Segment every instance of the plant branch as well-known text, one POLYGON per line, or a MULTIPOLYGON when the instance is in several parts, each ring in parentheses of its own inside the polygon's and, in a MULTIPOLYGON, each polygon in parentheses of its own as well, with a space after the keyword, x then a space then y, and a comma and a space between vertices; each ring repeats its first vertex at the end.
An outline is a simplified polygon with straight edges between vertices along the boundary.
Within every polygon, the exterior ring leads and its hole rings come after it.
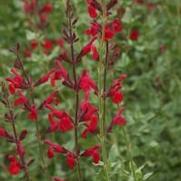
POLYGON ((71 14, 72 8, 69 1, 67 3, 68 8, 67 6, 68 23, 69 34, 71 41, 70 41, 71 59, 73 75, 74 80, 75 98, 75 109, 74 124, 75 128, 74 133, 75 145, 75 149, 77 160, 78 178, 79 181, 83 180, 82 179, 80 166, 79 153, 80 152, 78 136, 78 119, 79 101, 79 91, 77 79, 76 64, 76 58, 74 52, 74 46, 73 33, 73 29, 71 19, 71 14))
POLYGON ((106 140, 105 126, 106 118, 106 101, 105 94, 107 78, 107 73, 108 55, 108 42, 105 43, 104 38, 106 22, 107 21, 106 8, 105 4, 102 2, 103 15, 102 18, 102 36, 100 44, 99 53, 100 51, 100 57, 98 69, 98 85, 99 93, 98 91, 99 112, 100 130, 100 136, 102 151, 102 156, 104 164, 104 170, 106 177, 106 181, 110 181, 109 170, 109 165, 107 151, 105 142, 106 140), (104 56, 106 53, 106 57, 104 56))
MULTIPOLYGON (((9 116, 10 114, 12 128, 15 141, 16 146, 18 149, 18 137, 16 128, 15 123, 15 116, 10 104, 9 99, 8 101, 8 97, 6 97, 8 112, 9 116)), ((26 180, 29 181, 30 181, 29 173, 28 170, 27 165, 26 163, 23 155, 20 155, 18 152, 19 158, 20 160, 24 171, 26 180)))

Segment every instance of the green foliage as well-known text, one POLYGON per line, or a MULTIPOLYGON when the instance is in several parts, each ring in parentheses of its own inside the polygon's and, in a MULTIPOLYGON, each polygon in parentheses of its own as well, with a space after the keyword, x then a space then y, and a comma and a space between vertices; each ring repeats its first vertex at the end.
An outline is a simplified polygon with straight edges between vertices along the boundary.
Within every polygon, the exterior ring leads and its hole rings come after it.
MULTIPOLYGON (((137 26, 140 30, 140 37, 137 42, 127 41, 122 37, 118 37, 122 50, 122 55, 116 65, 116 70, 120 73, 125 73, 129 75, 124 85, 125 101, 125 114, 128 123, 125 132, 119 128, 114 129, 115 134, 110 136, 107 144, 112 145, 109 151, 109 156, 112 180, 117 181, 180 181, 181 175, 181 127, 180 120, 181 114, 180 110, 181 104, 181 53, 180 49, 181 45, 181 6, 179 0, 167 0, 153 1, 159 4, 155 10, 149 12, 144 8, 140 6, 133 6, 132 1, 123 0, 118 3, 127 9, 123 19, 125 36, 128 36, 131 28, 137 26), (161 46, 165 46, 165 50, 161 52, 161 46)), ((14 0, 10 1, 0 0, 0 80, 9 75, 9 69, 13 63, 13 58, 8 49, 18 42, 23 46, 27 46, 27 40, 31 40, 35 38, 41 40, 45 37, 53 38, 58 37, 61 32, 62 24, 64 20, 64 4, 62 0, 52 1, 56 10, 51 16, 51 26, 42 33, 36 33, 32 30, 28 29, 25 22, 25 18, 21 10, 21 4, 19 0, 14 0)), ((47 70, 52 63, 51 61, 57 56, 59 50, 55 49, 48 57, 37 52, 33 54, 32 58, 25 60, 27 68, 35 78, 47 70)), ((32 123, 23 115, 18 123, 18 131, 26 127, 30 134, 24 144, 29 147, 28 154, 35 158, 35 163, 40 159, 37 156, 37 148, 33 142, 36 138, 33 134, 32 123)), ((78 7, 76 11, 80 18, 78 32, 80 36, 81 43, 86 41, 85 37, 81 36, 83 32, 88 25, 85 4, 81 1, 75 0, 75 6, 78 7)), ((7 174, 4 163, 4 153, 13 149, 1 139, 0 144, 0 181, 12 180, 19 181, 22 175, 14 179, 7 174)), ((85 169, 85 176, 91 181, 101 180, 102 174, 101 169, 104 163, 97 165, 94 170, 88 163, 81 163, 85 169)), ((55 165, 55 159, 51 163, 47 158, 48 172, 52 175, 56 175, 63 176, 72 174, 64 164, 55 165)), ((62 101, 61 106, 70 110, 72 105, 71 101, 71 92, 65 92, 61 84, 58 86, 61 92, 60 96, 62 101)), ((49 180, 39 171, 38 164, 32 164, 30 170, 34 180, 49 180)), ((35 96, 37 102, 48 94, 50 88, 45 85, 38 89, 35 96)), ((82 64, 86 67, 92 67, 93 76, 96 80, 96 66, 87 57, 82 64)), ((0 106, 0 125, 4 124, 3 117, 5 112, 1 104, 0 106)), ((46 127, 48 118, 44 117, 41 121, 42 129, 46 127)), ((108 120, 112 118, 114 107, 110 107, 108 120)), ((69 136, 63 138, 60 134, 57 138, 63 143, 69 136)), ((93 143, 90 141, 80 143, 86 147, 93 143)), ((65 147, 73 148, 73 142, 69 142, 65 147)), ((112 73, 110 79, 117 76, 112 73)), ((75 174, 70 180, 76 180, 75 174)), ((81 48, 78 42, 77 48, 81 48)))

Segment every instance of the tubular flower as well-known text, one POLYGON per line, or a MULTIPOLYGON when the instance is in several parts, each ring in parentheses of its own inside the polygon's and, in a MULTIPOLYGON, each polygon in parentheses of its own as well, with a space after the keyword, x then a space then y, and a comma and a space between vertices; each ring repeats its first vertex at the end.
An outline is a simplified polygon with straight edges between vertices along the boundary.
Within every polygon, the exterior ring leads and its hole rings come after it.
POLYGON ((96 129, 97 131, 98 121, 98 116, 96 115, 92 115, 89 121, 84 123, 86 124, 85 125, 88 127, 83 131, 82 135, 81 133, 82 138, 86 138, 88 133, 95 133, 96 129))
POLYGON ((126 77, 125 73, 124 75, 123 73, 118 79, 114 80, 112 85, 110 89, 109 88, 108 97, 110 97, 113 103, 118 104, 123 100, 123 95, 120 91, 120 90, 122 87, 122 82, 126 77))
POLYGON ((94 1, 92 0, 87 0, 88 10, 89 16, 94 19, 95 18, 96 18, 98 14, 97 13, 97 9, 93 6, 92 2, 94 1))
POLYGON ((43 50, 44 48, 44 53, 47 54, 49 54, 53 48, 53 41, 49 40, 50 39, 45 39, 42 44, 43 50))
POLYGON ((45 140, 45 142, 43 142, 49 146, 47 153, 48 158, 50 158, 50 159, 54 157, 55 153, 65 153, 66 152, 65 148, 56 143, 53 143, 53 142, 49 140, 45 140))
POLYGON ((93 45, 91 46, 92 58, 93 60, 98 61, 99 59, 99 54, 97 48, 93 45))
POLYGON ((20 173, 21 169, 21 165, 18 160, 17 160, 15 156, 11 156, 8 158, 10 162, 8 168, 10 174, 13 175, 18 175, 20 173))
POLYGON ((73 122, 71 118, 66 112, 60 111, 54 108, 49 105, 45 106, 52 111, 51 112, 49 115, 50 128, 49 129, 51 132, 56 131, 67 132, 73 129, 74 127, 74 126, 73 122))
POLYGON ((6 79, 9 83, 9 90, 11 94, 14 94, 15 93, 17 89, 21 89, 24 88, 24 83, 25 83, 23 78, 14 67, 13 69, 12 67, 11 72, 13 75, 13 77, 7 78, 6 79))
POLYGON ((86 129, 81 133, 83 134, 81 134, 83 138, 86 138, 88 133, 94 133, 97 129, 98 123, 97 108, 93 105, 87 100, 85 100, 81 103, 80 108, 80 121, 84 121, 83 122, 86 127, 86 129))
POLYGON ((81 112, 80 114, 83 115, 81 117, 81 121, 89 121, 93 114, 94 116, 95 112, 96 114, 98 109, 87 100, 84 100, 81 104, 80 106, 81 112))
POLYGON ((52 12, 53 8, 53 7, 51 3, 47 3, 45 4, 44 4, 40 11, 42 13, 48 14, 52 12))
POLYGON ((31 49, 34 50, 38 47, 38 42, 34 39, 32 40, 31 41, 31 49))
POLYGON ((58 128, 58 121, 56 121, 53 117, 51 113, 49 113, 48 117, 49 125, 50 123, 49 129, 48 127, 49 132, 56 132, 58 128))
POLYGON ((56 91, 53 92, 43 101, 42 106, 45 107, 46 107, 46 105, 52 104, 56 104, 56 105, 60 103, 60 101, 57 96, 58 92, 56 91))
POLYGON ((73 122, 71 118, 68 114, 64 112, 62 117, 59 121, 58 125, 58 129, 62 132, 66 132, 71 130, 75 127, 74 126, 73 122))
POLYGON ((111 40, 116 34, 122 31, 122 24, 120 20, 116 19, 114 21, 106 25, 104 29, 104 40, 107 41, 111 40))
POLYGON ((35 105, 32 105, 32 106, 28 108, 29 113, 28 114, 28 119, 32 121, 36 121, 38 117, 38 114, 37 109, 35 105))
POLYGON ((93 81, 95 80, 92 80, 88 72, 89 71, 84 70, 80 78, 79 85, 80 89, 82 89, 84 91, 86 99, 87 97, 88 99, 91 90, 94 90, 95 92, 97 91, 97 87, 95 82, 93 81))
POLYGON ((54 86, 56 85, 56 81, 58 80, 62 80, 60 81, 64 82, 68 81, 68 73, 67 71, 62 65, 59 61, 56 61, 56 65, 55 65, 56 67, 52 72, 50 76, 51 85, 54 86))
POLYGON ((116 126, 120 126, 121 127, 125 125, 126 124, 126 120, 122 114, 123 113, 123 109, 122 109, 120 110, 119 110, 112 120, 112 121, 108 129, 108 132, 111 132, 113 127, 116 126))
POLYGON ((17 93, 19 94, 19 98, 17 98, 14 102, 15 107, 16 106, 23 105, 27 103, 28 103, 28 99, 24 96, 22 92, 17 93))
POLYGON ((133 29, 130 34, 129 37, 132 41, 137 41, 139 37, 139 31, 137 29, 133 29))
POLYGON ((76 164, 76 158, 74 154, 70 152, 68 152, 66 156, 66 160, 67 164, 70 169, 74 169, 74 168, 76 164))
POLYGON ((86 30, 85 29, 85 34, 90 36, 94 36, 93 37, 97 35, 100 31, 101 29, 101 25, 96 22, 92 22, 90 28, 86 30))
POLYGON ((86 157, 91 157, 94 164, 95 162, 95 164, 99 163, 100 159, 100 152, 99 154, 100 146, 98 145, 95 146, 87 149, 80 155, 86 157))
POLYGON ((47 82, 48 82, 51 75, 54 71, 54 69, 50 71, 46 74, 39 78, 40 79, 36 82, 35 82, 34 86, 38 86, 47 82))
POLYGON ((0 127, 0 137, 6 137, 7 135, 7 131, 2 127, 0 127))

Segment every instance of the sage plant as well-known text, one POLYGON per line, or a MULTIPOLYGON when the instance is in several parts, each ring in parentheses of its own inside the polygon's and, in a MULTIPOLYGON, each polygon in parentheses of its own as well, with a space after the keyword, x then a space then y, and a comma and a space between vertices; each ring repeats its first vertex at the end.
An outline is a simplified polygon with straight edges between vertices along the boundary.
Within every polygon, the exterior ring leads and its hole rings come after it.
MULTIPOLYGON (((37 136, 41 166, 47 175, 46 179, 52 179, 55 181, 63 181, 63 179, 55 175, 50 175, 48 168, 49 161, 44 156, 44 152, 47 152, 47 156, 50 161, 54 158, 56 165, 61 163, 57 161, 60 155, 72 173, 77 172, 76 180, 82 181, 87 179, 84 170, 83 164, 86 158, 91 159, 92 166, 100 168, 103 173, 103 180, 107 181, 111 181, 111 166, 108 157, 110 146, 108 140, 109 135, 114 133, 114 126, 122 127, 126 124, 126 120, 123 115, 124 109, 124 95, 122 90, 123 82, 127 76, 123 73, 117 76, 109 76, 113 73, 117 75, 114 69, 121 53, 120 45, 116 37, 122 34, 124 27, 121 18, 124 13, 124 8, 119 16, 116 7, 118 0, 109 0, 108 2, 103 0, 86 0, 85 3, 90 21, 89 25, 81 36, 85 36, 86 41, 80 49, 76 44, 81 43, 77 33, 79 19, 72 1, 67 0, 65 4, 65 21, 63 26, 61 39, 51 40, 45 37, 41 42, 37 39, 33 39, 25 49, 18 44, 11 50, 15 55, 16 59, 11 70, 11 76, 6 78, 6 83, 2 83, 2 87, 1 102, 6 108, 5 120, 12 125, 12 134, 3 127, 0 127, 0 137, 4 138, 9 142, 15 144, 16 148, 16 152, 12 155, 8 155, 7 160, 9 160, 9 171, 11 175, 16 175, 23 171, 26 179, 31 180, 31 173, 29 169, 33 163, 33 158, 27 161, 24 147, 22 142, 28 133, 26 129, 22 130, 20 134, 17 133, 16 126, 16 120, 22 112, 26 114, 28 119, 35 123, 36 131, 35 135, 37 136), (53 47, 59 45, 60 52, 47 71, 43 73, 39 78, 32 77, 31 72, 34 70, 26 70, 24 65, 26 61, 22 60, 24 58, 31 59, 34 51, 39 47, 39 52, 48 56, 51 52, 53 47), (63 106, 60 98, 62 93, 57 82, 61 82, 67 92, 71 92, 72 111, 63 106), (51 87, 49 95, 42 100, 38 101, 34 95, 36 90, 45 84, 51 87), (56 135, 63 137, 68 134, 75 145, 72 148, 66 147, 64 143, 56 139, 56 135), (94 73, 98 79, 93 79, 92 71, 83 66, 90 57, 97 68, 94 73), (42 128, 42 111, 45 115, 47 120, 47 128, 42 128), (109 107, 113 105, 115 109, 114 116, 110 119, 109 107), (88 138, 94 140, 90 146, 83 145, 82 142, 86 142, 88 138), (21 110, 17 116, 14 112, 15 108, 21 110), (21 58, 21 52, 25 57, 21 58)), ((53 6, 51 3, 41 4, 35 0, 25 0, 23 6, 29 24, 35 32, 42 31, 49 25, 48 18, 53 10, 53 6)), ((139 37, 139 33, 138 29, 133 29, 128 38, 135 42, 139 37)), ((41 94, 44 95, 43 88, 41 94)), ((66 140, 67 143, 71 140, 66 140)))

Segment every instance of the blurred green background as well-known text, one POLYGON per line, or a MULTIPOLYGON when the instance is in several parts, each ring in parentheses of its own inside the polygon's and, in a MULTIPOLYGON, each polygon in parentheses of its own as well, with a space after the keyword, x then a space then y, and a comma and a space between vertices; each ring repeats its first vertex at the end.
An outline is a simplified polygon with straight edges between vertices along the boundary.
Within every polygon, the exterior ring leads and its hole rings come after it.
MULTIPOLYGON (((131 144, 131 151, 135 162, 137 166, 141 170, 140 174, 147 175, 145 174, 150 173, 149 181, 181 181, 181 126, 180 122, 181 116, 181 4, 180 0, 154 0, 149 2, 158 4, 154 10, 150 11, 145 7, 138 5, 133 5, 131 0, 120 0, 119 5, 126 8, 126 12, 123 18, 124 28, 124 32, 127 36, 132 27, 138 27, 140 31, 140 36, 138 42, 133 42, 129 40, 124 40, 118 36, 117 39, 122 47, 122 55, 115 67, 118 73, 124 72, 129 75, 124 85, 125 101, 125 115, 128 121, 127 130, 131 144)), ((33 32, 27 25, 25 16, 21 8, 22 4, 20 0, 0 0, 0 80, 9 75, 9 70, 12 66, 15 57, 7 50, 19 41, 22 47, 26 46, 29 39, 33 32)), ((122 133, 119 128, 114 130, 115 134, 111 138, 110 160, 114 166, 113 173, 113 181, 129 180, 122 170, 126 169, 126 153, 127 149, 125 145, 122 133)), ((64 3, 60 0, 49 0, 54 6, 54 11, 50 18, 52 26, 49 27, 39 35, 40 39, 43 37, 54 38, 59 36, 61 32, 62 24, 65 18, 64 11, 64 3)), ((56 55, 56 49, 53 54, 48 57, 37 52, 29 59, 25 60, 26 64, 28 70, 33 70, 31 74, 35 77, 46 71, 51 61, 56 55)), ((77 13, 80 17, 79 22, 78 35, 82 35, 82 31, 88 27, 85 4, 83 0, 72 1, 75 5, 77 13)), ((6 142, 0 140, 0 181, 15 180, 22 180, 19 178, 12 179, 7 173, 3 171, 4 165, 4 153, 11 149, 6 142)), ((51 175, 58 175, 61 167, 54 164, 56 161, 49 166, 51 175)), ((44 180, 41 174, 37 172, 36 167, 31 168, 35 178, 40 178, 37 180, 44 180)), ((4 124, 3 119, 4 108, 0 104, 0 125, 4 124)), ((95 171, 85 165, 86 170, 85 174, 89 175, 95 171)), ((32 123, 18 123, 20 129, 26 126, 32 126, 32 123)), ((33 139, 33 135, 29 135, 27 143, 25 140, 25 145, 28 145, 33 139)), ((77 48, 80 48, 82 42, 84 45, 86 38, 80 36, 81 41, 77 48)), ((29 154, 37 156, 32 145, 29 154)), ((42 97, 40 88, 36 94, 37 99, 42 97)), ((89 64, 85 63, 87 67, 92 66, 93 72, 96 65, 92 65, 91 60, 89 64)), ((49 88, 44 86, 44 91, 48 94, 49 88)), ((65 105, 71 106, 71 102, 67 101, 65 105)), ((67 98, 66 91, 62 99, 67 98)), ((47 125, 43 121, 42 126, 47 125)), ((44 0, 40 0, 40 2, 47 2, 44 0)), ((94 177, 91 179, 96 180, 94 177)))

